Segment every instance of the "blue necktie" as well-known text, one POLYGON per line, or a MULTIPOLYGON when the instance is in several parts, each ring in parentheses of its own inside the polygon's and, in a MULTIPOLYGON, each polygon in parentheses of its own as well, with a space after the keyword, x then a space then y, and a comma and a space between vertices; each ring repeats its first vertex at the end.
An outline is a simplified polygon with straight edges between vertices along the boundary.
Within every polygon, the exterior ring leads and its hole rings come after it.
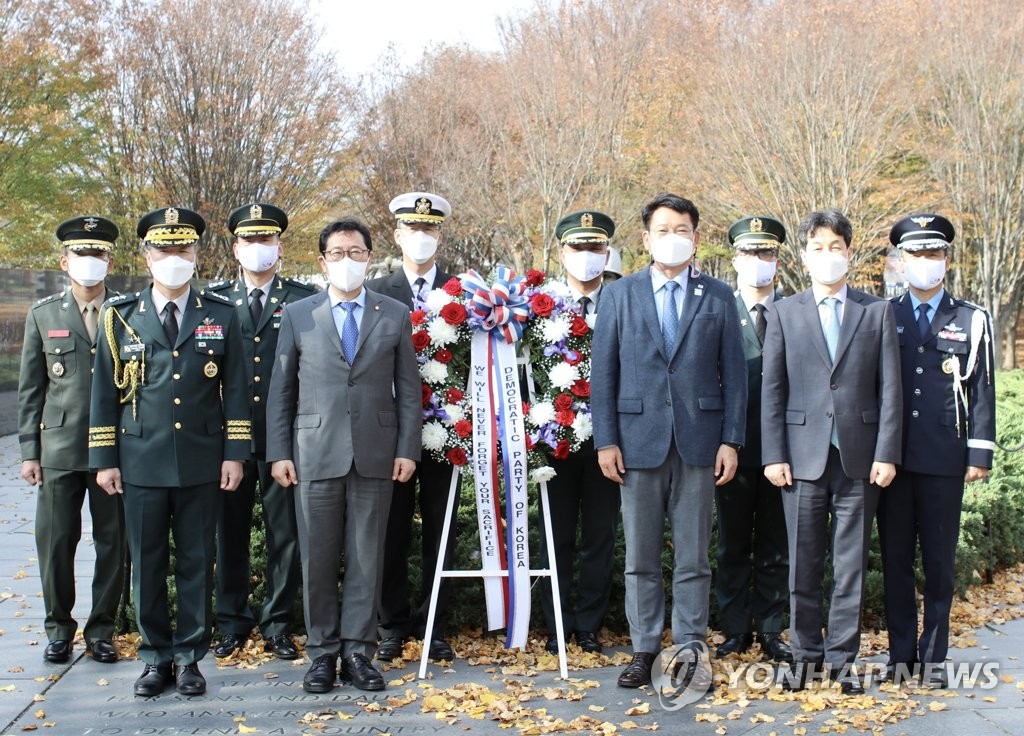
POLYGON ((920 336, 923 340, 927 338, 930 332, 930 323, 928 319, 928 314, 930 309, 930 305, 926 303, 921 303, 918 307, 919 316, 917 322, 920 336))
POLYGON ((835 297, 827 297, 822 301, 831 309, 832 313, 831 319, 825 331, 825 338, 830 358, 834 361, 838 344, 840 331, 839 299, 835 297))
POLYGON ((354 316, 354 312, 357 305, 355 302, 339 302, 337 306, 346 311, 346 318, 343 326, 342 339, 342 345, 344 356, 349 365, 353 364, 356 353, 356 349, 359 335, 359 330, 354 316))
POLYGON ((666 354, 670 359, 675 345, 679 322, 679 317, 676 298, 676 292, 679 285, 676 281, 668 280, 664 286, 667 291, 663 303, 662 330, 666 354))

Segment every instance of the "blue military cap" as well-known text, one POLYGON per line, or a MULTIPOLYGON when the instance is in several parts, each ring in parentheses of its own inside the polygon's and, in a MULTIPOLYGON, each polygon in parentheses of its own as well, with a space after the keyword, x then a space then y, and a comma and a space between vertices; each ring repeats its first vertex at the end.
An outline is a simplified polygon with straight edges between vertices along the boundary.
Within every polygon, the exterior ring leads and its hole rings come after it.
POLYGON ((889 236, 890 242, 902 250, 910 252, 926 250, 948 249, 955 236, 955 228, 949 220, 939 215, 933 214, 920 214, 906 217, 898 221, 891 230, 889 236))

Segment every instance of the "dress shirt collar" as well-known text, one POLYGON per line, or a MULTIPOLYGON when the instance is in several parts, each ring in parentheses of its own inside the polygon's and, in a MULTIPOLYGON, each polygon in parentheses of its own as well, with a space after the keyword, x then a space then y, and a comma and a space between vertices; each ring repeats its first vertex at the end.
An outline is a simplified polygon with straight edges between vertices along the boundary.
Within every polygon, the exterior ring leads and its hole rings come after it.
POLYGON ((91 306, 97 310, 98 313, 106 297, 105 288, 96 298, 90 301, 82 301, 76 296, 72 290, 69 290, 75 300, 79 313, 83 313, 87 306, 91 306))
POLYGON ((821 305, 822 300, 830 296, 837 298, 841 305, 845 305, 848 295, 848 285, 844 284, 838 292, 834 294, 828 294, 825 289, 820 287, 816 284, 812 284, 812 291, 816 305, 821 305))
MULTIPOLYGON (((170 300, 161 293, 154 285, 151 289, 153 304, 154 308, 162 321, 163 318, 163 309, 170 300)), ((179 326, 185 310, 187 306, 189 297, 191 293, 191 287, 189 287, 178 297, 173 300, 177 308, 177 319, 179 326)))
POLYGON ((425 287, 428 291, 432 289, 438 269, 436 263, 425 273, 420 275, 411 270, 403 265, 403 271, 407 279, 414 296, 417 294, 417 288, 415 285, 415 281, 420 278, 424 279, 426 283, 425 287))
MULTIPOLYGON (((652 265, 650 271, 652 283, 652 287, 655 293, 661 290, 669 280, 659 269, 652 265)), ((690 276, 690 267, 687 267, 673 279, 680 287, 680 294, 684 295, 688 280, 690 276)))
MULTIPOLYGON (((366 289, 362 286, 356 298, 351 300, 350 301, 356 304, 361 308, 365 308, 366 296, 366 289)), ((329 298, 331 307, 333 309, 340 303, 344 302, 333 290, 328 289, 329 298)))
MULTIPOLYGON (((931 308, 928 313, 929 319, 934 318, 945 294, 944 288, 938 291, 933 297, 926 302, 931 308)), ((912 308, 916 317, 918 313, 918 308, 922 302, 912 292, 907 291, 909 296, 912 308)))

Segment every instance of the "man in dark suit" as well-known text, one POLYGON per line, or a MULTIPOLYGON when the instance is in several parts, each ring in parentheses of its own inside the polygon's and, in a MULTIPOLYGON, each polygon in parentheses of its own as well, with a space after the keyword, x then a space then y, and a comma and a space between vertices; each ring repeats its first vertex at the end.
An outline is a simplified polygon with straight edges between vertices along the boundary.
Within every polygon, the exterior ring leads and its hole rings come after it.
POLYGON ((51 663, 68 662, 78 624, 72 616, 75 599, 74 557, 82 532, 81 506, 88 496, 96 555, 92 583, 92 606, 84 629, 87 651, 97 662, 114 663, 119 658, 112 642, 116 612, 121 595, 125 547, 122 499, 105 494, 89 471, 87 447, 90 399, 99 310, 105 299, 115 295, 104 282, 111 259, 111 248, 119 233, 114 223, 102 217, 86 216, 66 220, 55 231, 63 249, 59 264, 71 279, 71 288, 40 300, 28 311, 19 376, 19 440, 23 459, 21 476, 32 485, 39 486, 35 530, 48 641, 43 657, 51 663))
POLYGON ((995 442, 995 394, 991 318, 983 308, 950 295, 943 286, 955 229, 949 220, 939 215, 926 214, 903 218, 890 230, 890 242, 901 250, 909 292, 892 301, 900 347, 904 402, 903 458, 891 487, 882 495, 878 510, 889 648, 888 678, 899 682, 918 670, 925 687, 942 688, 949 684, 944 662, 947 655, 950 611, 954 590, 955 556, 965 484, 986 478, 992 465, 995 442), (923 627, 918 637, 915 563, 919 543, 924 572, 923 627))
POLYGON ((102 331, 93 379, 89 439, 89 466, 98 470, 97 481, 109 494, 123 494, 128 543, 132 558, 134 603, 141 642, 138 655, 147 665, 133 687, 136 696, 156 696, 174 681, 180 695, 202 695, 207 686, 197 664, 208 652, 212 636, 212 593, 216 521, 220 492, 234 491, 242 477, 244 461, 250 458, 251 426, 244 357, 236 308, 224 297, 190 288, 196 261, 196 246, 206 226, 200 215, 184 208, 163 208, 141 217, 136 229, 154 282, 150 289, 108 300, 101 315, 102 331), (172 627, 166 581, 170 561, 169 534, 174 535, 177 621, 172 627))
POLYGON ((284 488, 294 488, 300 547, 307 635, 306 650, 313 662, 302 683, 306 692, 327 693, 335 686, 337 659, 340 652, 342 678, 363 690, 383 690, 385 680, 369 661, 375 648, 385 534, 393 483, 411 478, 421 451, 421 384, 413 346, 409 309, 392 299, 369 291, 362 285, 372 248, 369 230, 357 220, 341 220, 326 226, 319 237, 320 263, 330 282, 329 290, 290 304, 284 309, 267 407, 267 461, 272 463, 272 475, 284 488), (337 581, 344 553, 343 599, 339 605, 337 581))
POLYGON ((780 635, 788 594, 788 550, 781 492, 765 478, 761 463, 760 412, 762 357, 767 315, 776 304, 775 279, 779 246, 785 242, 786 232, 782 224, 770 216, 745 217, 729 227, 728 238, 736 250, 733 261, 737 276, 736 304, 743 337, 743 348, 747 363, 748 389, 745 442, 739 453, 739 469, 731 482, 716 489, 716 503, 718 515, 718 540, 716 586, 720 622, 727 639, 717 650, 718 657, 745 652, 753 643, 755 629, 763 656, 774 661, 792 661, 792 654, 780 635))
POLYGON ((900 455, 902 416, 898 339, 889 303, 847 286, 848 263, 853 227, 844 215, 833 209, 812 213, 800 223, 798 235, 812 287, 778 303, 769 314, 763 354, 762 405, 762 452, 766 478, 782 489, 790 552, 790 636, 795 664, 783 684, 787 689, 800 689, 826 665, 839 680, 843 694, 862 694, 863 686, 852 669, 859 650, 861 611, 871 525, 880 490, 891 484, 900 455), (822 593, 830 517, 831 525, 833 584, 827 636, 822 638, 822 593))
POLYGON ((625 547, 626 610, 635 655, 618 679, 619 686, 634 688, 650 683, 652 664, 661 648, 665 602, 661 562, 665 516, 669 518, 675 559, 672 592, 672 640, 691 653, 682 679, 695 687, 712 684, 705 648, 711 578, 708 551, 712 523, 714 488, 731 480, 737 467, 737 449, 743 445, 747 387, 746 368, 733 293, 727 285, 700 272, 692 261, 699 238, 697 207, 687 199, 663 193, 643 207, 644 240, 654 264, 605 287, 596 326, 592 357, 592 402, 594 441, 603 475, 620 484, 625 547))
MULTIPOLYGON (((565 460, 553 459, 550 464, 557 474, 548 482, 548 495, 564 632, 573 634, 577 645, 585 652, 599 653, 603 650, 597 636, 610 597, 616 530, 619 511, 619 487, 601 472, 591 437, 565 460), (578 578, 573 577, 578 558, 578 578)), ((602 291, 602 281, 610 251, 609 242, 615 231, 613 219, 592 209, 567 214, 557 223, 555 233, 561 244, 560 258, 565 272, 569 296, 589 324, 594 325, 602 291)), ((556 622, 550 579, 542 578, 542 606, 548 633, 546 650, 557 654, 556 622)), ((542 540, 540 568, 548 567, 547 545, 542 540)))
MULTIPOLYGON (((425 632, 431 587, 435 572, 454 466, 427 456, 420 461, 412 478, 394 485, 386 538, 379 630, 380 641, 376 653, 378 660, 389 661, 401 656, 405 639, 411 636, 422 637, 427 642, 429 658, 452 661, 454 654, 446 639, 450 583, 443 579, 439 591, 433 632, 425 632), (421 521, 421 589, 413 597, 409 582, 409 556, 412 534, 412 525, 417 503, 417 481, 419 486, 419 505, 421 521)), ((389 275, 366 282, 367 289, 392 298, 413 309, 421 308, 427 293, 444 285, 452 277, 436 263, 436 251, 443 238, 442 225, 451 214, 451 205, 441 196, 426 192, 410 192, 395 197, 388 207, 396 218, 395 239, 402 250, 402 268, 389 275)), ((451 534, 444 565, 450 569, 455 536, 451 534)), ((460 495, 456 492, 452 517, 454 525, 460 495)))
POLYGON ((216 615, 222 638, 214 650, 216 657, 228 657, 242 646, 257 621, 248 605, 250 573, 250 537, 256 488, 259 484, 266 543, 266 593, 260 609, 259 627, 268 648, 278 659, 294 659, 299 656, 290 636, 293 607, 301 578, 293 492, 274 481, 265 458, 266 422, 265 406, 284 305, 317 293, 315 288, 281 276, 277 267, 283 253, 281 236, 289 225, 286 212, 268 203, 251 203, 234 210, 228 218, 228 229, 236 239, 232 249, 241 266, 238 279, 213 283, 207 288, 232 300, 237 309, 245 348, 253 424, 253 460, 246 462, 244 478, 235 493, 222 495, 217 538, 216 615))

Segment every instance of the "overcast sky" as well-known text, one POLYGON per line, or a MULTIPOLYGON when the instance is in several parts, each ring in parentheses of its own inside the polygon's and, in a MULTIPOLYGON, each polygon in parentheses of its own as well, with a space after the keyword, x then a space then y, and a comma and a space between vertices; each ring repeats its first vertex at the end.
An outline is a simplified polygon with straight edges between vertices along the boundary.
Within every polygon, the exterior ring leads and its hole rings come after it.
POLYGON ((433 44, 466 44, 485 51, 496 50, 499 46, 496 21, 499 17, 516 16, 535 6, 537 0, 308 0, 311 13, 323 28, 325 42, 337 55, 345 73, 352 78, 369 71, 391 47, 402 66, 407 66, 419 59, 424 49, 433 44))

